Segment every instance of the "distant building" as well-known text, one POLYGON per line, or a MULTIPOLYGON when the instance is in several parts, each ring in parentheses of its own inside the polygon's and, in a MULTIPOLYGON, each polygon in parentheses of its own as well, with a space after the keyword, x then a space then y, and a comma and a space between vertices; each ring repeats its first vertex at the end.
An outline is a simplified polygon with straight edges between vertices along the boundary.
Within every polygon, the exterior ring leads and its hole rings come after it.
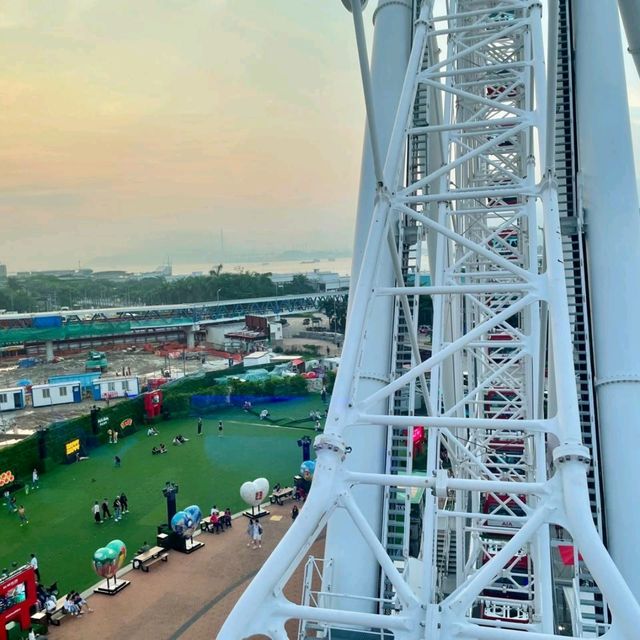
POLYGON ((0 286, 4 286, 7 282, 7 269, 6 265, 2 264, 0 264, 0 286))
POLYGON ((336 291, 342 289, 348 289, 350 278, 331 271, 322 271, 318 269, 314 269, 313 271, 300 274, 291 273, 273 274, 270 276, 271 280, 276 286, 282 284, 289 283, 293 281, 295 275, 302 275, 306 277, 310 283, 316 286, 318 291, 336 291))

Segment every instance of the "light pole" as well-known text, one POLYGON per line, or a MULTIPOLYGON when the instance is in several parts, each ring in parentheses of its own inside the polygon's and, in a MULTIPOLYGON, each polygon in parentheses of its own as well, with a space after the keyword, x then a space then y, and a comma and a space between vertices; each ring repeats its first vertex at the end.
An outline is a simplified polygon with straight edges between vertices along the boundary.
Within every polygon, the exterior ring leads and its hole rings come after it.
POLYGON ((220 293, 222 289, 220 288, 219 288, 216 293, 216 301, 219 302, 220 298, 220 293))

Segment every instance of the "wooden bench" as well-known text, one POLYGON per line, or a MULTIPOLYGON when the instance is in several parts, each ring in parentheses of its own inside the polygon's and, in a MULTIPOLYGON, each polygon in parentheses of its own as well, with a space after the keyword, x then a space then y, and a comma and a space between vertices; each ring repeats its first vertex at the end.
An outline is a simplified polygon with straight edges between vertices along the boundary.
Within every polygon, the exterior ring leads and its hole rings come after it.
POLYGON ((283 501, 287 499, 293 499, 295 496, 295 488, 291 487, 285 487, 273 492, 270 497, 270 503, 273 504, 283 505, 283 501))
POLYGON ((57 599, 55 610, 50 612, 45 610, 40 611, 32 615, 31 618, 32 623, 37 624, 46 625, 51 624, 55 626, 59 626, 62 619, 67 615, 67 611, 64 610, 64 604, 68 595, 65 595, 57 599))
POLYGON ((149 572, 149 566, 160 560, 167 562, 169 554, 167 550, 156 545, 147 551, 137 555, 134 557, 132 563, 133 569, 139 569, 145 572, 149 572))

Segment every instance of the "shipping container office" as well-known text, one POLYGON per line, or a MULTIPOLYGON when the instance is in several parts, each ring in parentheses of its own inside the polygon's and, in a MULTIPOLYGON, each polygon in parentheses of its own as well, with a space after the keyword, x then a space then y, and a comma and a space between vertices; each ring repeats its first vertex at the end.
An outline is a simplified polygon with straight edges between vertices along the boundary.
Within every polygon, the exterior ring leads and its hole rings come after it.
POLYGON ((68 374, 52 376, 48 378, 48 384, 54 384, 66 382, 79 382, 83 393, 87 390, 93 390, 93 383, 101 376, 101 372, 81 372, 73 374, 68 374))
POLYGON ((33 385, 31 389, 33 407, 42 407, 73 403, 79 403, 82 399, 81 386, 80 381, 76 381, 52 383, 39 385, 33 385))
POLYGON ((137 377, 133 376, 127 377, 101 378, 95 381, 93 385, 93 400, 105 400, 113 398, 118 398, 127 397, 131 398, 139 395, 139 382, 137 377))
POLYGON ((0 389, 0 411, 9 411, 24 408, 26 403, 25 398, 25 390, 21 387, 10 388, 0 389))

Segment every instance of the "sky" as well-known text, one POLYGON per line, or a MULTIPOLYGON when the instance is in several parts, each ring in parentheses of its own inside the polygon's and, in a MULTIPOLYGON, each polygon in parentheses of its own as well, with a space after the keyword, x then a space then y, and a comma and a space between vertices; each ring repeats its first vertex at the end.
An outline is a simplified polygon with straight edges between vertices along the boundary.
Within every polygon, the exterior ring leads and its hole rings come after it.
MULTIPOLYGON (((351 19, 339 0, 1 0, 0 5, 0 260, 11 271, 52 268, 151 268, 165 261, 209 264, 278 254, 286 250, 348 254, 352 246, 364 118, 364 111, 351 19)), ((630 99, 635 146, 640 150, 640 84, 629 58, 630 99)), ((371 23, 372 2, 364 18, 371 23)))
POLYGON ((167 259, 212 263, 220 259, 221 229, 225 253, 262 254, 287 250, 351 252, 364 116, 350 16, 338 1, 264 0, 3 0, 0 6, 0 260, 12 271, 37 268, 120 267, 147 262, 151 268, 167 259))

